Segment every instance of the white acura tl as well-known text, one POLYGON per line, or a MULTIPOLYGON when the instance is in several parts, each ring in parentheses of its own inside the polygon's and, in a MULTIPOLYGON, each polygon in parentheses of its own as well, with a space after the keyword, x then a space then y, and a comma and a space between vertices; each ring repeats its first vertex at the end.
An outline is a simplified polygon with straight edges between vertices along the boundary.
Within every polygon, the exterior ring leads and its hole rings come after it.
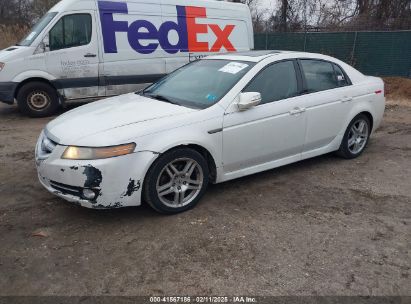
POLYGON ((83 106, 66 113, 49 123, 41 134, 36 147, 36 163, 40 182, 51 192, 69 201, 89 208, 109 208, 140 205, 142 201, 148 202, 155 210, 165 213, 177 213, 191 208, 200 200, 209 183, 218 183, 291 163, 333 151, 345 158, 354 158, 362 153, 372 132, 381 123, 385 102, 383 81, 379 78, 366 76, 347 64, 334 58, 318 54, 276 51, 257 51, 213 56, 188 64, 138 93, 119 96, 83 106))

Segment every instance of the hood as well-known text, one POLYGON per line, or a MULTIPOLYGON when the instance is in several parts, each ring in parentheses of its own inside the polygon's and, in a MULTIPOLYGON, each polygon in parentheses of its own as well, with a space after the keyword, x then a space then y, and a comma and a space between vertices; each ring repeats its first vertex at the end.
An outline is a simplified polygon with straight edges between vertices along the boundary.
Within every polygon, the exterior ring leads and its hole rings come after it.
MULTIPOLYGON (((98 136, 98 134, 116 128, 124 127, 128 125, 132 125, 154 121, 171 116, 175 116, 197 111, 197 110, 164 102, 132 93, 98 101, 79 107, 60 116, 49 123, 46 127, 46 132, 52 139, 61 144, 66 145, 75 145, 80 139, 91 136, 98 136)), ((130 138, 130 134, 124 134, 124 136, 130 138)), ((107 139, 107 145, 110 145, 110 139, 107 139)))
POLYGON ((14 60, 23 58, 28 55, 32 55, 34 51, 34 47, 18 46, 11 46, 5 49, 1 50, 0 51, 0 62, 6 62, 14 60))

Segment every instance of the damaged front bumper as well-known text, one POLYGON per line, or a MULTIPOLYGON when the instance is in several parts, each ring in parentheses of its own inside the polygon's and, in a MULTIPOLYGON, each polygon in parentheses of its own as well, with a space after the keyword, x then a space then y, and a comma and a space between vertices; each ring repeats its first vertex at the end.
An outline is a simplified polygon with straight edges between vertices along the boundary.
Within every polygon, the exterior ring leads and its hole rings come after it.
POLYGON ((39 153, 41 138, 36 148, 36 165, 40 182, 50 192, 68 201, 84 207, 98 209, 116 208, 130 206, 137 206, 141 204, 141 197, 142 185, 148 166, 156 156, 153 152, 137 152, 122 156, 110 158, 94 160, 69 160, 60 158, 66 147, 67 146, 55 145, 51 153, 45 157, 39 153), (95 198, 88 198, 90 193, 95 193, 95 198))

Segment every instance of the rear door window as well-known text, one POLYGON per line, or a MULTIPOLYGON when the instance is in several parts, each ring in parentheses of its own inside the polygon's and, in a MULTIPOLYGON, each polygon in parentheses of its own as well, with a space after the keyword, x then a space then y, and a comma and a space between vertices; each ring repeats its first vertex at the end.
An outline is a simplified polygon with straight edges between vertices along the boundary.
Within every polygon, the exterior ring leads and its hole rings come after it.
POLYGON ((306 83, 306 88, 308 92, 315 92, 332 89, 338 87, 336 76, 333 65, 332 63, 325 61, 304 59, 300 61, 301 65, 305 79, 306 83))
POLYGON ((338 86, 345 86, 349 85, 349 82, 341 68, 338 66, 339 65, 333 64, 336 76, 338 86))

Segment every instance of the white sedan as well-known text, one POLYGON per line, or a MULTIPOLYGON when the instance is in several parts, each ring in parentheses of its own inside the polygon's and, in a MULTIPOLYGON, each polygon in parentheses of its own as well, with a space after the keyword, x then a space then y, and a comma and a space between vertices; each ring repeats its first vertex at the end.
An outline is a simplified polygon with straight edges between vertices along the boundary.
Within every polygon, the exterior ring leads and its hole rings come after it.
POLYGON ((188 64, 138 93, 119 96, 83 106, 66 113, 49 123, 41 134, 36 147, 36 164, 40 181, 47 190, 71 202, 90 208, 109 208, 140 205, 144 200, 161 213, 176 213, 194 207, 203 195, 209 183, 219 183, 334 151, 346 159, 358 157, 366 147, 370 135, 381 123, 385 102, 383 81, 379 78, 367 76, 341 61, 325 55, 282 51, 256 51, 213 56, 188 64))

